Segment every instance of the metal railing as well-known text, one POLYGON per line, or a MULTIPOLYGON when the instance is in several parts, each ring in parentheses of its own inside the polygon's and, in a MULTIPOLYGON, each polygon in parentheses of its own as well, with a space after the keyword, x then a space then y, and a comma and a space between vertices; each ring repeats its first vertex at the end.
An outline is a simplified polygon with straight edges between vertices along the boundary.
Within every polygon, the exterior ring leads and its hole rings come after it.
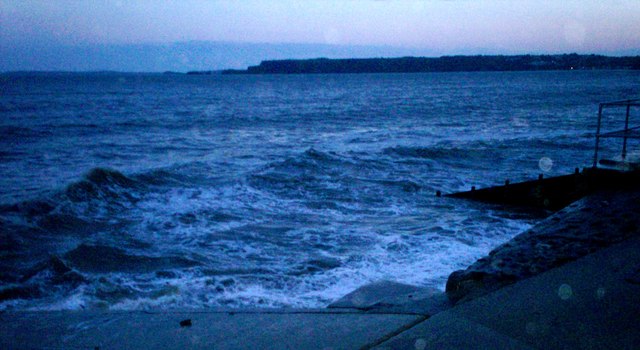
POLYGON ((624 100, 601 103, 599 104, 597 128, 595 138, 595 146, 593 168, 596 168, 598 163, 598 155, 600 147, 600 138, 622 138, 623 140, 621 156, 623 163, 626 159, 627 155, 627 143, 628 139, 640 139, 640 126, 629 127, 632 107, 640 107, 640 99, 630 99, 628 100, 624 100), (606 108, 626 108, 624 129, 602 133, 601 132, 603 112, 606 108))

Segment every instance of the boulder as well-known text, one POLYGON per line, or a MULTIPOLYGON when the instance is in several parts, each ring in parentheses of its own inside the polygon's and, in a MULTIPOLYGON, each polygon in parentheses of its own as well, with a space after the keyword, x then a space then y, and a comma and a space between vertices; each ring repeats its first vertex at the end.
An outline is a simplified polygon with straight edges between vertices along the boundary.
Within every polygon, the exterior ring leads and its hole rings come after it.
POLYGON ((437 289, 414 286, 391 281, 378 281, 361 287, 350 293, 328 306, 328 308, 347 308, 378 312, 391 312, 425 314, 432 315, 449 307, 449 303, 446 296, 442 291, 437 289))

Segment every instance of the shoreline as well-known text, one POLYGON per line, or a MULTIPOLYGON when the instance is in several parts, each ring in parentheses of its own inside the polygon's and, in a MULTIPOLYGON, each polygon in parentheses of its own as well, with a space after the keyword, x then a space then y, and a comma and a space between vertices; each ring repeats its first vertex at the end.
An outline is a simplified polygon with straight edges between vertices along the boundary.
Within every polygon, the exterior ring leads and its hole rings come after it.
MULTIPOLYGON (((576 332, 596 326, 582 324, 577 310, 595 320, 602 316, 609 325, 639 319, 636 307, 626 305, 635 299, 632 293, 625 298, 608 299, 610 295, 640 288, 640 258, 632 248, 640 245, 640 190, 636 188, 624 191, 600 191, 571 204, 501 245, 466 269, 450 274, 446 293, 387 281, 361 287, 324 309, 238 309, 119 311, 5 311, 0 313, 0 345, 5 348, 31 348, 68 347, 109 349, 114 348, 206 348, 214 346, 224 349, 247 348, 366 348, 402 348, 421 345, 465 348, 459 345, 524 348, 544 348, 549 345, 566 346, 581 341, 579 336, 549 332, 548 317, 574 317, 558 327, 578 327, 576 332), (593 300, 585 298, 560 305, 548 293, 558 294, 561 301, 570 300, 582 290, 577 286, 592 283, 596 300, 607 300, 610 310, 592 309, 593 300), (605 283, 618 284, 615 292, 605 283), (478 339, 470 343, 469 334, 478 339), (610 277, 621 274, 624 279, 610 277), (557 314, 563 307, 565 314, 557 314), (625 303, 620 309, 618 303, 625 303)), ((610 341, 606 333, 591 334, 596 344, 632 344, 639 338, 625 326, 609 336, 618 338, 610 341)))

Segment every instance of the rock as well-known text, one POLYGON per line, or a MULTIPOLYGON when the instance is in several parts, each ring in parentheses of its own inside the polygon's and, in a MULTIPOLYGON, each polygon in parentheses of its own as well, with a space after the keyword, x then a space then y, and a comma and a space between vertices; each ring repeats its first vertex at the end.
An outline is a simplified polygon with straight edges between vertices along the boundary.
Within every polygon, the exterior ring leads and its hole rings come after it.
POLYGON ((374 312, 381 312, 432 315, 450 307, 450 303, 445 293, 437 289, 420 287, 389 281, 379 281, 359 288, 328 306, 328 308, 348 308, 374 312))
POLYGON ((400 295, 406 295, 423 290, 422 288, 415 286, 389 281, 379 281, 363 286, 348 294, 328 306, 328 308, 349 308, 366 309, 386 299, 396 297, 400 295))
POLYGON ((310 273, 314 273, 337 268, 341 266, 342 264, 340 260, 335 258, 327 257, 322 257, 315 259, 309 260, 302 264, 294 268, 292 272, 293 275, 301 275, 310 273))
POLYGON ((462 299, 469 300, 486 293, 512 283, 518 280, 517 276, 506 274, 490 273, 475 271, 460 270, 452 273, 449 277, 446 286, 446 294, 452 302, 456 302, 462 299))

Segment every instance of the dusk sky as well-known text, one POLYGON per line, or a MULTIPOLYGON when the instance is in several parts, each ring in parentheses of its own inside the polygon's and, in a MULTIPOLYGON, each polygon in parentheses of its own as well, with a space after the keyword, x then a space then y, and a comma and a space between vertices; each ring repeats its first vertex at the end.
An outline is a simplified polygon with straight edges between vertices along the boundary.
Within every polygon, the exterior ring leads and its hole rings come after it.
MULTIPOLYGON (((200 1, 196 0, 168 1, 146 0, 137 1, 105 0, 84 1, 56 0, 33 1, 25 0, 0 0, 0 40, 2 53, 17 56, 0 59, 0 70, 25 66, 20 69, 43 69, 27 65, 38 65, 38 52, 44 56, 65 56, 53 53, 57 47, 76 47, 142 44, 170 44, 180 42, 203 41, 262 44, 311 44, 378 47, 379 56, 392 56, 404 52, 420 55, 561 53, 640 54, 640 0, 513 0, 307 0, 303 1, 281 0, 200 1)), ((227 63, 232 66, 262 60, 270 57, 239 57, 227 63)), ((53 62, 51 57, 41 57, 48 62, 53 62)))

